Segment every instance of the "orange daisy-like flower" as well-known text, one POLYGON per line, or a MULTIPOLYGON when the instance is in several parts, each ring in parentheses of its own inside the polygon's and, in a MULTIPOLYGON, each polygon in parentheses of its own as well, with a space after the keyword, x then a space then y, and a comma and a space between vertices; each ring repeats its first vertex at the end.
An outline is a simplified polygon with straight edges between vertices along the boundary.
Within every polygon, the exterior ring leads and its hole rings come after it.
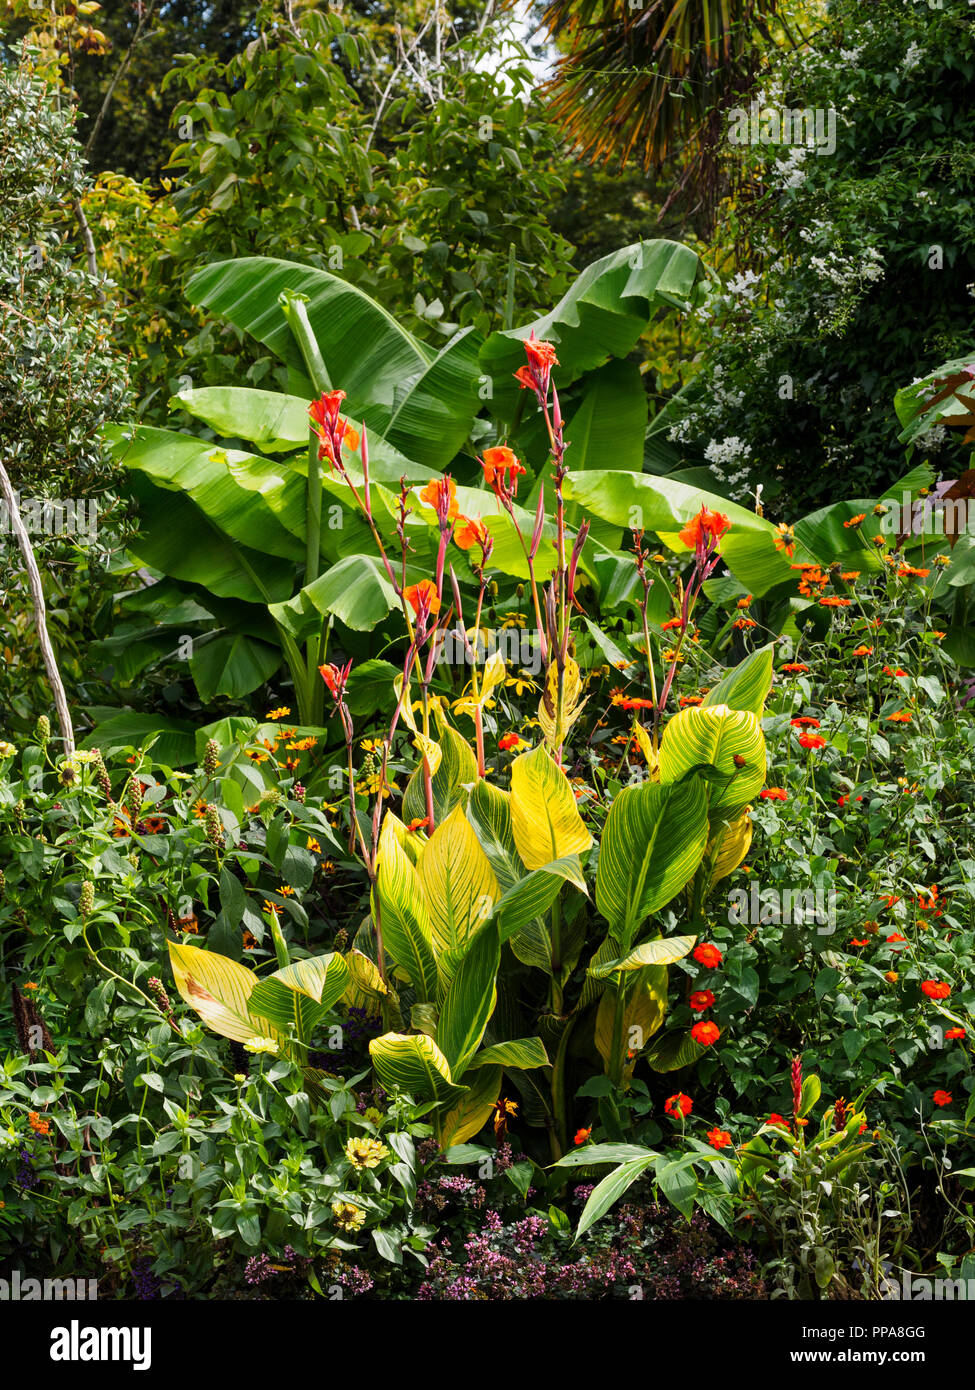
POLYGON ((926 980, 921 983, 921 991, 929 998, 933 1000, 942 1000, 950 996, 952 989, 951 985, 942 981, 926 980))
POLYGON ((49 1121, 41 1119, 39 1112, 28 1112, 28 1122, 31 1129, 34 1133, 43 1136, 47 1136, 50 1132, 51 1125, 49 1121))
POLYGON ((498 748, 502 751, 506 751, 516 746, 523 741, 517 733, 511 732, 501 737, 498 741, 498 748))
POLYGON ((851 606, 852 600, 835 596, 828 596, 819 599, 819 605, 835 609, 851 606))
POLYGON ((413 609, 415 614, 420 615, 421 609, 426 615, 439 613, 441 603, 435 584, 430 580, 422 580, 418 584, 407 587, 403 592, 403 596, 406 601, 413 609))
POLYGON ((945 1107, 951 1104, 953 1099, 951 1093, 942 1089, 934 1090, 932 1097, 933 1103, 939 1107, 945 1107))
POLYGON ((794 556, 795 548, 794 527, 780 522, 775 528, 774 546, 777 551, 785 553, 790 559, 794 556))
POLYGON ((410 821, 406 828, 408 832, 414 832, 420 829, 426 829, 429 825, 429 816, 421 818, 416 818, 410 821))
POLYGON ((903 678, 907 677, 909 673, 899 667, 895 670, 888 666, 884 666, 882 674, 892 677, 903 678))
POLYGON ((820 721, 813 717, 809 716, 798 716, 791 719, 791 725, 794 727, 803 728, 807 727, 812 728, 821 728, 820 721))
POLYGON ((760 793, 760 799, 773 800, 784 802, 788 799, 787 793, 784 788, 774 787, 763 789, 760 793))
POLYGON ((692 1010, 696 1012, 701 1012, 713 1006, 715 1002, 715 994, 709 989, 693 991, 689 998, 689 1005, 692 1010))
POLYGON ((691 1098, 682 1092, 678 1092, 667 1099, 664 1106, 665 1112, 675 1118, 681 1117, 685 1118, 691 1112, 693 1105, 691 1098))
POLYGON ((798 742, 803 748, 816 750, 826 746, 827 740, 819 735, 802 733, 798 737, 798 742))
POLYGON ((845 529, 850 529, 860 525, 865 519, 865 514, 858 514, 843 523, 845 529))
POLYGON ((808 665, 801 663, 786 663, 779 668, 783 673, 792 674, 808 673, 810 669, 808 665))
POLYGON ((697 707, 703 705, 703 698, 699 696, 680 696, 679 703, 680 708, 697 707))
POLYGON ((962 1027, 954 1027, 947 1030, 944 1035, 946 1040, 958 1040, 966 1037, 966 1029, 962 1027))
POLYGON ((723 955, 717 947, 710 943, 702 943, 694 948, 693 957, 698 963, 709 969, 717 968, 723 962, 723 955))
POLYGON ((744 630, 756 627, 757 623, 755 620, 744 617, 739 617, 732 624, 733 628, 739 630, 744 630))
POLYGON ((926 578, 930 576, 930 569, 926 568, 918 568, 908 565, 903 565, 897 569, 898 577, 905 578, 911 577, 926 578))
POLYGON ((787 1130, 789 1128, 788 1123, 782 1115, 775 1112, 771 1112, 766 1124, 787 1130))
POLYGON ((903 710, 892 712, 884 718, 889 722, 906 723, 911 721, 912 715, 909 711, 903 710))
POLYGON ((730 1133, 719 1128, 715 1127, 708 1131, 706 1136, 711 1146, 716 1149, 720 1149, 731 1144, 732 1141, 730 1133))
POLYGON ((694 1024, 691 1030, 691 1035, 694 1040, 705 1047, 713 1045, 720 1036, 720 1030, 716 1024, 710 1021, 702 1021, 694 1024))
POLYGON ((678 616, 667 621, 661 624, 661 631, 666 631, 678 628, 683 628, 684 624, 684 620, 678 616))
POLYGON ((855 938, 850 941, 850 946, 859 949, 863 948, 869 945, 869 939, 859 939, 855 938))
POLYGON ((589 1141, 592 1131, 592 1127, 580 1128, 576 1133, 574 1137, 574 1144, 579 1147, 589 1141))
POLYGON ((873 646, 860 645, 851 653, 856 657, 863 657, 873 654, 874 650, 873 646))

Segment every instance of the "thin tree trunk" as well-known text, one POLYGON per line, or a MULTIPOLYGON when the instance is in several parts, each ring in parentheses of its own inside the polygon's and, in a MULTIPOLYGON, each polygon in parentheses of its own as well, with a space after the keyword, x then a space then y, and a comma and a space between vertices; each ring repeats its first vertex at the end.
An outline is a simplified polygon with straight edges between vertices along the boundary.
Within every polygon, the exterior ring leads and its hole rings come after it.
POLYGON ((93 149, 102 125, 110 107, 117 85, 127 68, 135 48, 140 40, 143 32, 151 19, 157 0, 149 0, 139 17, 139 21, 132 41, 122 58, 110 83, 93 126, 83 150, 83 157, 87 159, 93 149))
POLYGON ((25 564, 34 611, 35 622, 45 666, 53 694, 66 755, 71 756, 75 751, 74 731, 65 691, 49 636, 46 619, 46 608, 40 574, 32 545, 22 520, 16 496, 9 476, 4 466, 0 462, 0 490, 6 503, 12 526, 25 564))

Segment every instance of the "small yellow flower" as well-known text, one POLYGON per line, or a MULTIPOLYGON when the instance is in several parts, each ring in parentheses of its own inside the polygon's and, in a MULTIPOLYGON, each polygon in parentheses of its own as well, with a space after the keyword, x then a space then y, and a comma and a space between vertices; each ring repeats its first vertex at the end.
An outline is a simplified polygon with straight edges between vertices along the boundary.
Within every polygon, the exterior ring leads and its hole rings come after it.
POLYGON ((16 748, 11 743, 4 741, 0 741, 0 758, 6 758, 13 757, 16 753, 16 748))
POLYGON ((287 717, 291 712, 290 708, 282 706, 269 711, 266 716, 266 720, 275 721, 287 717))
POLYGON ((370 1107, 365 1110, 363 1118, 370 1122, 375 1126, 379 1126, 382 1122, 384 1117, 381 1111, 374 1107, 370 1107))
POLYGON ((254 1036, 244 1043, 245 1050, 253 1054, 261 1054, 278 1055, 279 1048, 276 1040, 267 1036, 254 1036))
POLYGON ((238 1085, 242 1085, 246 1083, 248 1079, 247 1075, 242 1073, 235 1073, 233 1077, 234 1082, 238 1085))
POLYGON ((376 1168, 389 1154, 389 1149, 378 1140, 370 1138, 351 1138, 345 1146, 345 1154, 352 1167, 359 1170, 376 1168))
POLYGON ((321 848, 320 843, 316 837, 309 836, 307 840, 306 847, 308 850, 314 853, 321 853, 321 848))
POLYGON ((335 1223, 339 1230, 349 1233, 360 1229, 366 1220, 366 1211, 352 1203, 338 1200, 332 1203, 332 1210, 335 1223))

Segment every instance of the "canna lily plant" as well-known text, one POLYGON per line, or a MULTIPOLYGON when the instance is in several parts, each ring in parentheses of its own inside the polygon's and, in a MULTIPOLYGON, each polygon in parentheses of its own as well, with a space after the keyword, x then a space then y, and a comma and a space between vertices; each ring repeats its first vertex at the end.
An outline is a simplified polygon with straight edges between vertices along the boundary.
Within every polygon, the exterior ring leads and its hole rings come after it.
POLYGON ((521 548, 543 664, 536 744, 515 756, 504 780, 488 769, 489 702, 507 674, 498 652, 480 662, 476 644, 488 591, 495 536, 481 517, 463 513, 477 494, 461 493, 449 474, 414 489, 402 482, 390 539, 368 481, 351 476, 341 449, 353 427, 341 416, 342 391, 326 391, 308 409, 319 458, 348 489, 378 553, 378 563, 402 616, 407 648, 394 683, 395 708, 382 740, 374 805, 357 796, 353 720, 347 697, 353 662, 323 662, 318 671, 344 732, 349 788, 349 844, 369 876, 370 911, 349 952, 292 963, 282 938, 277 973, 246 992, 241 965, 224 972, 218 956, 170 946, 177 988, 211 1027, 239 1039, 256 1014, 294 1059, 307 1066, 307 1043, 332 1003, 368 997, 387 1029, 369 1044, 378 1082, 432 1103, 440 1144, 454 1146, 477 1134, 500 1105, 503 1075, 520 1094, 526 1120, 547 1130, 553 1160, 569 1148, 573 1071, 595 1064, 624 1088, 639 1057, 661 1071, 691 1065, 713 1038, 665 1029, 671 969, 691 953, 706 927, 705 901, 713 886, 742 861, 751 841, 749 805, 765 782, 766 758, 761 718, 772 677, 772 649, 757 650, 714 687, 702 704, 665 717, 681 646, 703 585, 718 563, 729 518, 705 506, 684 529, 695 559, 671 626, 681 627, 658 693, 644 609, 648 697, 637 700, 632 736, 646 756, 647 777, 614 796, 596 845, 596 819, 582 817, 572 746, 587 699, 574 651, 573 614, 581 609, 576 581, 590 526, 583 520, 571 541, 566 520, 567 441, 552 371, 559 364, 554 346, 529 336, 517 383, 535 399, 551 449, 554 531, 545 550, 544 486, 530 531, 515 501, 524 465, 507 444, 484 450, 483 475, 521 548), (452 725, 432 682, 449 636, 465 645, 471 682, 453 712, 473 725, 471 738, 452 725), (404 740, 412 744, 417 759, 398 813, 386 805, 389 759, 404 740), (412 516, 430 526, 436 544, 429 576, 415 580, 408 562, 412 516), (454 561, 464 555, 476 583, 469 627, 454 561), (671 906, 685 913, 682 932, 665 936, 659 918, 671 906))

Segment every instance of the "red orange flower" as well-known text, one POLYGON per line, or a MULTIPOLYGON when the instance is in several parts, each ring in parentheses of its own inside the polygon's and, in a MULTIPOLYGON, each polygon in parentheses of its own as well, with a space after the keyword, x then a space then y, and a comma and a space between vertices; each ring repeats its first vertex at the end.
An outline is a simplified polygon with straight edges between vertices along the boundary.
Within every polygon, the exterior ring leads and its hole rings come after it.
POLYGON ((952 987, 947 983, 942 981, 926 980, 921 983, 921 991, 928 997, 934 1000, 941 1000, 947 998, 951 993, 952 987))
POLYGON ((576 1133, 574 1137, 574 1143, 577 1147, 589 1141, 592 1131, 592 1127, 580 1128, 576 1133))
POLYGON ((858 657, 867 656, 873 654, 874 649, 872 646, 860 645, 853 651, 852 655, 858 657))
POLYGON ((760 794, 761 799, 777 800, 784 802, 788 799, 786 790, 783 788, 773 787, 762 790, 760 794))
POLYGON ((694 948, 693 957, 698 963, 709 969, 717 968, 723 962, 723 955, 717 947, 710 943, 702 943, 694 948))
POLYGON ((498 748, 503 751, 507 751, 522 742, 520 736, 516 733, 512 732, 502 736, 498 741, 498 748))
POLYGON ((949 1040, 957 1040, 966 1037, 966 1029, 962 1027, 953 1027, 945 1032, 945 1038, 949 1040))
POLYGON ((821 748, 826 745, 827 740, 819 735, 802 733, 798 737, 798 743, 804 748, 816 750, 821 748))
POLYGON ((710 1021, 701 1021, 693 1025, 691 1029, 691 1035, 694 1040, 705 1047, 713 1045, 720 1036, 720 1030, 716 1024, 710 1021))
POLYGON ((693 1108, 693 1103, 690 1097, 680 1091, 667 1099, 664 1106, 665 1112, 675 1118, 681 1117, 686 1118, 693 1108))
POLYGON ((942 1089, 934 1090, 932 1097, 933 1103, 939 1107, 945 1107, 952 1103, 952 1094, 942 1089))
POLYGON ((786 663, 779 668, 783 673, 793 674, 806 673, 810 670, 809 666, 802 663, 786 663))
POLYGON ((820 721, 810 716, 799 716, 791 719, 791 726, 801 728, 807 727, 812 728, 821 728, 820 721))
POLYGON ((698 1012, 703 1011, 712 1006, 715 1002, 715 994, 710 990, 705 989, 692 992, 689 999, 689 1005, 692 1010, 698 1012))
POLYGON ((732 1141, 730 1133, 719 1128, 715 1127, 708 1131, 706 1137, 713 1148, 720 1149, 729 1145, 732 1141))
POLYGON ((843 523, 845 529, 849 529, 859 525, 865 520, 865 514, 858 514, 843 523))

